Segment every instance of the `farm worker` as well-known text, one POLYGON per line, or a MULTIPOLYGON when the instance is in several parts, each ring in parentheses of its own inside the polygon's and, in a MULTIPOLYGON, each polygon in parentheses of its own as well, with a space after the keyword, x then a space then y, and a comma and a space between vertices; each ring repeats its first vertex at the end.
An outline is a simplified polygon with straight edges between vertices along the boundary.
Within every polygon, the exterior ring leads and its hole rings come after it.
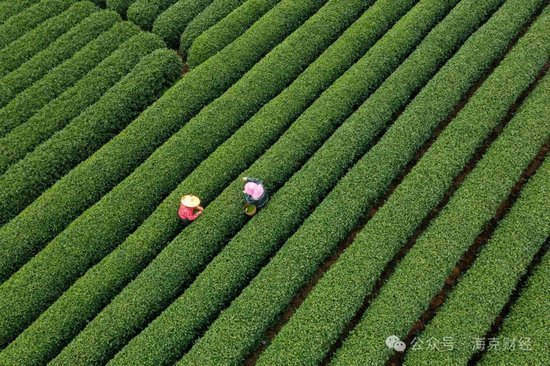
POLYGON ((193 221, 199 217, 202 213, 204 209, 200 205, 200 199, 193 195, 186 195, 181 198, 180 205, 178 212, 179 217, 185 222, 189 222, 193 221))
POLYGON ((244 183, 245 181, 244 191, 243 191, 246 202, 259 208, 263 207, 267 203, 269 196, 267 191, 262 181, 255 178, 246 177, 242 179, 244 183))

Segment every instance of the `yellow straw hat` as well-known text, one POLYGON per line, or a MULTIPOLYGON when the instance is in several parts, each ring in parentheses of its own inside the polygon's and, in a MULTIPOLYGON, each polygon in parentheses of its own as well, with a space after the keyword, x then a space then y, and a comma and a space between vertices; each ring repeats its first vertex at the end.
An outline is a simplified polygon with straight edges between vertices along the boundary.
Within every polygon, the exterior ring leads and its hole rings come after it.
POLYGON ((181 204, 186 207, 191 208, 195 208, 199 206, 200 204, 200 199, 197 197, 193 195, 186 195, 181 198, 181 204))

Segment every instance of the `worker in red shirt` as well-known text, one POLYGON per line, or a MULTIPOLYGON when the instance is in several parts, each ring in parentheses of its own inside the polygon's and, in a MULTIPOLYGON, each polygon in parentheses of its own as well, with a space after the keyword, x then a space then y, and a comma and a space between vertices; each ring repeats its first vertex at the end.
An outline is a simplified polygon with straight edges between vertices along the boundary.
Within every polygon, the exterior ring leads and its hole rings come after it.
POLYGON ((178 214, 181 220, 185 222, 189 222, 193 221, 199 217, 202 213, 204 209, 200 205, 200 199, 193 195, 186 195, 181 198, 180 207, 178 211, 178 214))

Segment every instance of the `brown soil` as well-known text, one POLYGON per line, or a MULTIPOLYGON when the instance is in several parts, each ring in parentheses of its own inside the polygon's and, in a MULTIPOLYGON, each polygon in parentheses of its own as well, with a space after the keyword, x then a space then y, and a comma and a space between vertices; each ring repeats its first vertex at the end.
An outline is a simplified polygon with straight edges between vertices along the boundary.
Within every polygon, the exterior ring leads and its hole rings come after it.
MULTIPOLYGON (((413 325, 404 340, 406 343, 410 343, 426 326, 436 314, 438 310, 445 300, 456 284, 458 279, 469 269, 476 259, 481 249, 492 235, 498 224, 513 205, 527 180, 533 175, 537 168, 541 165, 545 155, 547 154, 550 146, 550 141, 541 149, 535 158, 524 172, 519 180, 510 192, 506 200, 501 203, 494 216, 485 226, 468 250, 459 261, 445 281, 445 285, 432 299, 428 308, 422 315, 413 325)), ((407 352, 394 355, 386 365, 401 365, 407 352)))

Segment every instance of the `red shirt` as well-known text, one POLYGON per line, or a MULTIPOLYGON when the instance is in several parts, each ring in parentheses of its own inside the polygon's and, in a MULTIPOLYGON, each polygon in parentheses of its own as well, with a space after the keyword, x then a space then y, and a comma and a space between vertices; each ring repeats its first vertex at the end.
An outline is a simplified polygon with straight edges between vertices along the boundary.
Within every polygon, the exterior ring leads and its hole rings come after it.
POLYGON ((195 208, 190 208, 183 205, 180 205, 178 212, 179 217, 183 220, 195 221, 194 220, 201 214, 203 209, 200 206, 196 208, 197 212, 195 213, 194 214, 195 208))

